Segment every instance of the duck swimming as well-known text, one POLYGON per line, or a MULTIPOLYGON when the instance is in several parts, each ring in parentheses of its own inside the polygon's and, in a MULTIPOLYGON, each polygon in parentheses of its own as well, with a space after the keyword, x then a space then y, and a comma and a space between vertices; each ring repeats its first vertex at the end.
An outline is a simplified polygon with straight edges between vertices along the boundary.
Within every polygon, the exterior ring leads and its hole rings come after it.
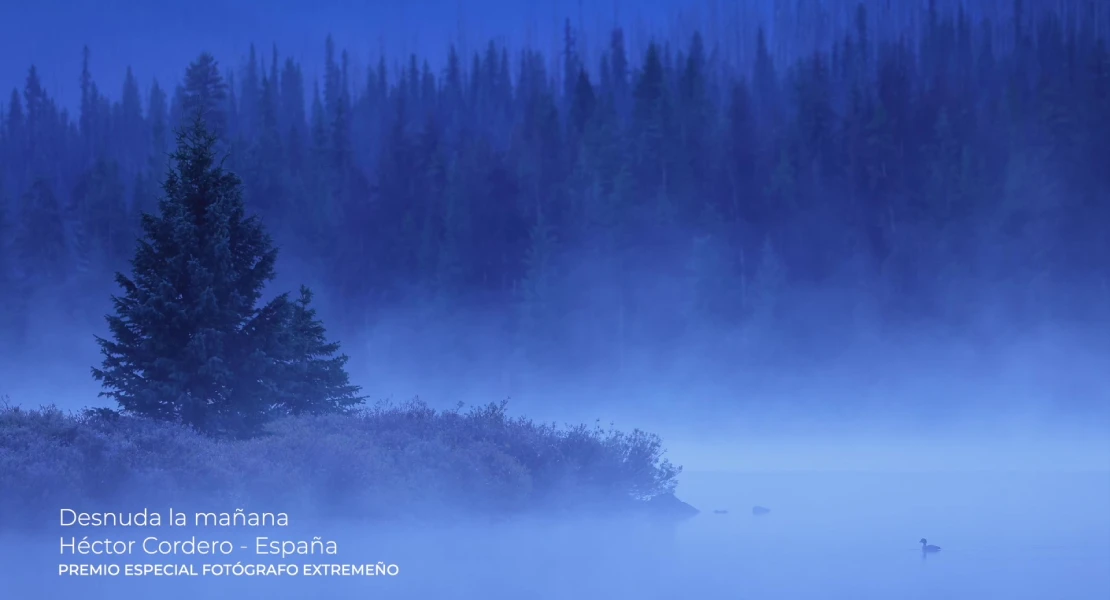
POLYGON ((928 545, 926 539, 922 538, 919 543, 922 545, 922 553, 935 553, 940 551, 942 549, 938 546, 934 545, 928 545))

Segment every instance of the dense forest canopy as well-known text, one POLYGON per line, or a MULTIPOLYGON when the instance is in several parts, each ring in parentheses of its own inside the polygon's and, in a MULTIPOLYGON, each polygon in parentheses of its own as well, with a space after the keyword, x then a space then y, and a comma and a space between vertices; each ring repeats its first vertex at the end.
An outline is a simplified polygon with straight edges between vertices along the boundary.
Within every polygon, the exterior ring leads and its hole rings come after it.
POLYGON ((1023 4, 1016 0, 994 15, 981 4, 929 3, 918 10, 864 2, 813 30, 819 50, 783 48, 760 28, 742 53, 723 31, 653 39, 633 48, 620 27, 586 56, 570 19, 558 53, 492 43, 471 55, 446 47, 446 60, 381 56, 369 70, 355 70, 350 55, 328 38, 318 81, 276 47, 251 45, 244 65, 199 52, 180 80, 146 83, 129 69, 119 93, 99 89, 90 72, 95 48, 75 59, 81 102, 73 114, 48 95, 34 65, 4 103, 0 128, 0 338, 23 345, 44 299, 73 315, 107 292, 111 272, 126 268, 143 211, 154 210, 174 135, 184 116, 199 109, 220 138, 228 168, 242 177, 247 207, 262 217, 286 256, 311 273, 334 328, 357 330, 398 309, 438 318, 478 315, 511 345, 505 361, 621 364, 630 349, 707 342, 710 355, 729 363, 747 338, 726 333, 770 328, 785 337, 915 326, 964 330, 998 324, 1107 317, 1110 302, 1110 60, 1107 11, 1097 2, 1023 4))

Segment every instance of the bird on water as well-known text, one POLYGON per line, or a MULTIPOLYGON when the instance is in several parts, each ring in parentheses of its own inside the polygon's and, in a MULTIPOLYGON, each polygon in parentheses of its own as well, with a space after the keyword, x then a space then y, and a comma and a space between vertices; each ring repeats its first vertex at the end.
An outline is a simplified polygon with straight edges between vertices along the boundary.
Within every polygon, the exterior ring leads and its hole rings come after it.
POLYGON ((923 538, 919 541, 922 546, 922 553, 935 553, 940 551, 941 549, 939 546, 927 544, 927 539, 923 538))

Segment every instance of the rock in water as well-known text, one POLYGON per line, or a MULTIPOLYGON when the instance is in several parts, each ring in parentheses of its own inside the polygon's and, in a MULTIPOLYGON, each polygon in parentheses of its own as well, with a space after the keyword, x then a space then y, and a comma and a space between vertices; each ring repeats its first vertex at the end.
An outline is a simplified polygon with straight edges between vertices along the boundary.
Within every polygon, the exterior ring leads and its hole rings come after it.
POLYGON ((754 506, 752 509, 752 514, 755 516, 759 516, 767 514, 770 512, 770 509, 760 506, 754 506))
POLYGON ((656 496, 647 501, 648 508, 648 512, 654 516, 657 516, 676 519, 684 519, 692 517, 700 513, 700 511, 687 503, 680 500, 673 494, 663 494, 665 495, 656 496))

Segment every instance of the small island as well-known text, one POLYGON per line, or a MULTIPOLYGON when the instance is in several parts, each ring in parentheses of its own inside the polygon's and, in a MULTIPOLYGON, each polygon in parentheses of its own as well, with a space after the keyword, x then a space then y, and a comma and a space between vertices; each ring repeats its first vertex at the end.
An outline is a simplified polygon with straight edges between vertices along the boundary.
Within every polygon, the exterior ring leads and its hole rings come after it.
POLYGON ((263 288, 274 279, 278 252, 259 219, 246 213, 237 175, 221 167, 217 137, 208 130, 202 105, 189 127, 181 130, 156 214, 144 214, 130 275, 115 275, 122 293, 112 298, 115 312, 106 317, 110 336, 97 338, 104 361, 91 372, 118 409, 94 408, 71 414, 52 406, 32 410, 5 402, 0 407, 0 488, 13 491, 0 497, 0 530, 54 524, 58 508, 111 511, 187 503, 226 507, 259 507, 321 518, 349 518, 379 521, 485 515, 494 517, 582 510, 682 518, 698 512, 673 496, 681 468, 666 460, 660 437, 638 430, 628 433, 598 426, 559 427, 509 415, 506 402, 440 411, 419 400, 369 405, 349 378, 339 344, 330 340, 312 305, 313 292, 303 285, 295 297, 283 293, 263 303, 263 288))

